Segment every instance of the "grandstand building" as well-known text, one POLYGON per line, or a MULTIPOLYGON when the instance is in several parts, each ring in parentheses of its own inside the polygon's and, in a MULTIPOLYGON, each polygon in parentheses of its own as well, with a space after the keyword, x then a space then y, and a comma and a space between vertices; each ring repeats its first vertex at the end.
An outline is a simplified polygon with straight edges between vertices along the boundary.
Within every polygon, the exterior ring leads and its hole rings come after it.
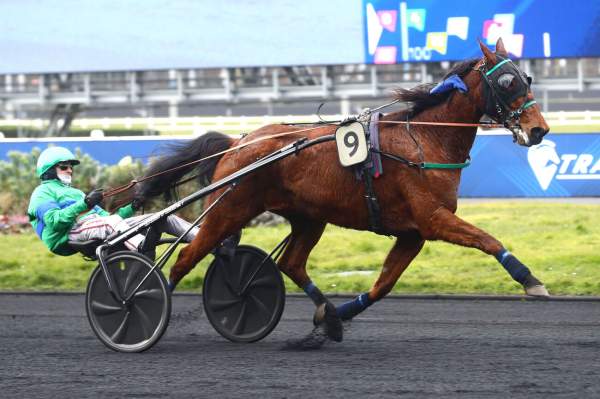
MULTIPOLYGON (((600 62, 596 48, 578 48, 566 53, 561 50, 561 32, 545 26, 549 32, 524 31, 529 14, 538 12, 542 18, 556 1, 532 1, 526 11, 507 12, 505 0, 492 1, 492 8, 478 14, 471 10, 465 17, 453 17, 447 5, 429 9, 411 8, 419 2, 364 0, 320 2, 313 0, 300 6, 290 0, 264 5, 240 4, 236 16, 229 15, 224 5, 214 4, 209 13, 197 8, 186 10, 181 3, 179 13, 170 19, 158 12, 154 15, 164 23, 172 37, 188 37, 176 29, 185 15, 196 13, 202 34, 209 39, 198 47, 189 36, 177 49, 190 57, 159 57, 164 48, 153 50, 154 57, 143 57, 115 38, 106 37, 83 24, 66 27, 52 19, 57 7, 20 3, 19 14, 10 15, 16 6, 3 4, 5 20, 11 21, 22 36, 6 39, 3 51, 5 61, 0 61, 0 127, 6 137, 36 135, 67 136, 73 120, 89 118, 130 118, 228 116, 277 116, 314 114, 320 103, 324 103, 323 114, 350 114, 384 102, 394 88, 437 82, 456 60, 476 55, 478 37, 494 43, 494 36, 504 36, 520 56, 518 62, 523 70, 534 78, 533 90, 543 111, 600 111, 600 62), (100 42, 104 39, 109 46, 116 46, 117 60, 108 63, 100 42), (19 25, 19 15, 44 22, 39 29, 19 25), (527 47, 537 35, 544 38, 543 58, 535 48, 527 47), (225 19, 224 26, 239 26, 244 18, 244 29, 219 31, 219 12, 225 19), (277 35, 285 32, 281 45, 260 41, 260 37, 277 35), (425 49, 434 55, 426 62, 407 50, 425 49), (37 120, 36 125, 22 123, 10 131, 1 126, 23 120, 37 120), (59 40, 64 53, 59 63, 52 56, 59 40), (277 26, 266 29, 264 20, 250 21, 254 17, 265 16, 277 26), (398 52, 394 59, 384 58, 395 45, 398 52), (291 9, 296 11, 293 27, 288 27, 291 9), (72 38, 79 34, 88 38, 81 44, 72 38), (40 37, 53 31, 55 42, 40 37), (408 38, 426 46, 409 47, 408 38), (214 48, 220 48, 229 54, 214 54, 214 48), (471 52, 463 56, 460 48, 469 48, 471 52), (550 51, 550 36, 557 46, 550 51), (430 32, 441 28, 445 27, 447 32, 430 32), (326 16, 336 15, 335 23, 326 16), (32 7, 31 12, 24 12, 23 8, 32 7), (78 50, 78 44, 89 47, 78 50)), ((132 17, 141 3, 133 1, 121 9, 133 22, 121 32, 127 44, 138 39, 140 48, 161 41, 156 32, 144 41, 147 19, 132 17)), ((573 12, 590 13, 590 31, 581 33, 580 40, 591 37, 598 30, 592 23, 600 14, 600 6, 579 4, 573 12)), ((107 0, 94 7, 93 20, 110 19, 110 5, 116 1, 107 0)), ((77 5, 69 10, 84 20, 90 10, 77 5)), ((147 3, 179 10, 170 2, 154 0, 147 3)), ((73 1, 61 0, 66 7, 73 1)), ((153 133, 148 127, 144 132, 153 133)))

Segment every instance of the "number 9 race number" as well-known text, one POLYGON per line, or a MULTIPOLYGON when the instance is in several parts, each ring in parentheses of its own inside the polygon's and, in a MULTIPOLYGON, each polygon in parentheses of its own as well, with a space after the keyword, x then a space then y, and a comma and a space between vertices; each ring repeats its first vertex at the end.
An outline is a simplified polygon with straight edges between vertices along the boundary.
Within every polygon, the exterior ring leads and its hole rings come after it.
POLYGON ((365 131, 363 125, 359 122, 354 122, 350 124, 338 127, 335 134, 338 153, 340 163, 344 166, 351 166, 362 162, 366 160, 368 153, 365 131))

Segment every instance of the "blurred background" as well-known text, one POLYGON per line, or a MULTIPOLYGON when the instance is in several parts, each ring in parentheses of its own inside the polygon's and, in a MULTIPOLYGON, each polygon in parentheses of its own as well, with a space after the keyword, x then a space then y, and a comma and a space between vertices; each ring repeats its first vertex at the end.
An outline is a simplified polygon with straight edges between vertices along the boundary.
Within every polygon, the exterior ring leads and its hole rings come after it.
POLYGON ((313 122, 318 105, 324 103, 321 113, 332 118, 359 113, 363 108, 379 106, 389 100, 393 88, 438 82, 455 62, 480 55, 478 38, 492 48, 500 36, 522 70, 533 77, 533 92, 553 131, 537 152, 513 146, 506 130, 482 132, 473 152, 474 165, 465 172, 460 194, 464 197, 600 196, 600 2, 566 2, 555 0, 425 1, 375 0, 235 1, 143 0, 53 1, 25 0, 0 3, 3 22, 0 48, 0 161, 11 162, 10 151, 28 153, 57 143, 84 152, 102 164, 111 165, 139 160, 144 163, 159 145, 216 130, 231 134, 246 133, 271 122, 313 122))
MULTIPOLYGON (((317 121, 316 112, 322 102, 321 116, 333 120, 387 103, 394 88, 437 83, 457 61, 481 56, 478 39, 493 49, 500 36, 512 58, 533 80, 532 90, 552 130, 540 145, 527 148, 513 144, 511 134, 503 129, 479 131, 471 152, 472 164, 461 173, 459 215, 511 243, 509 248, 533 263, 553 293, 598 295, 600 166, 600 1, 547 0, 329 0, 227 1, 205 0, 22 0, 0 2, 0 253, 0 289, 84 289, 90 268, 80 257, 52 258, 52 268, 47 267, 50 255, 31 231, 26 214, 30 194, 40 181, 35 174, 36 157, 48 146, 59 145, 74 151, 82 162, 75 171, 73 185, 86 192, 97 187, 117 187, 140 175, 147 161, 165 144, 190 139, 213 129, 230 134, 248 133, 268 123, 317 121), (543 199, 539 201, 510 201, 506 198, 543 199)), ((396 288, 399 292, 514 293, 515 288, 493 260, 477 252, 440 243, 428 243, 413 269, 396 288)), ((330 292, 363 292, 379 270, 391 243, 372 234, 329 227, 323 243, 309 259, 318 271, 315 279, 330 292)), ((272 249, 289 228, 284 225, 247 229, 246 242, 272 249)), ((203 266, 184 282, 188 289, 202 285, 203 266)), ((186 208, 183 217, 196 218, 200 203, 186 208)), ((180 196, 198 188, 182 185, 180 196)), ((397 104, 382 111, 391 112, 407 105, 397 104)), ((156 203, 153 209, 165 208, 165 203, 156 203)))

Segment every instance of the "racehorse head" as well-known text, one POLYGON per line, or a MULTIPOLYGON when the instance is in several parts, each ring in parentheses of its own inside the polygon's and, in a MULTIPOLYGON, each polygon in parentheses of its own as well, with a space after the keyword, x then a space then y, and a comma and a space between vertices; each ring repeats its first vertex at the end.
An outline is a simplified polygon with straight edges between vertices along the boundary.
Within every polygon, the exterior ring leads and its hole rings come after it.
POLYGON ((483 111, 496 122, 501 123, 508 129, 512 131, 514 139, 518 144, 529 147, 540 143, 549 130, 549 126, 542 115, 531 91, 531 85, 532 79, 519 69, 509 58, 501 38, 497 41, 495 53, 491 51, 486 45, 480 42, 480 47, 485 57, 474 67, 481 75, 483 91, 482 93, 483 111))

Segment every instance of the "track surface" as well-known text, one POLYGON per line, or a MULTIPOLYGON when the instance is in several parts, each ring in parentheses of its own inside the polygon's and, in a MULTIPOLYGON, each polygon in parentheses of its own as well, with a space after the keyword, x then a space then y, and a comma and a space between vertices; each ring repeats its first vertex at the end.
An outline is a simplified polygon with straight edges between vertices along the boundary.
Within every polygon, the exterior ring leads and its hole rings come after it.
POLYGON ((303 337, 311 328, 313 306, 306 298, 288 297, 282 321, 270 336, 255 344, 233 344, 220 337, 204 317, 200 296, 174 296, 171 323, 164 337, 153 349, 141 354, 121 354, 110 351, 97 341, 85 318, 84 295, 0 295, 0 396, 5 397, 251 397, 337 397, 341 398, 422 397, 496 398, 600 397, 600 302, 394 299, 387 299, 374 306, 348 326, 343 344, 327 343, 319 350, 305 351, 283 350, 287 339, 303 337))

